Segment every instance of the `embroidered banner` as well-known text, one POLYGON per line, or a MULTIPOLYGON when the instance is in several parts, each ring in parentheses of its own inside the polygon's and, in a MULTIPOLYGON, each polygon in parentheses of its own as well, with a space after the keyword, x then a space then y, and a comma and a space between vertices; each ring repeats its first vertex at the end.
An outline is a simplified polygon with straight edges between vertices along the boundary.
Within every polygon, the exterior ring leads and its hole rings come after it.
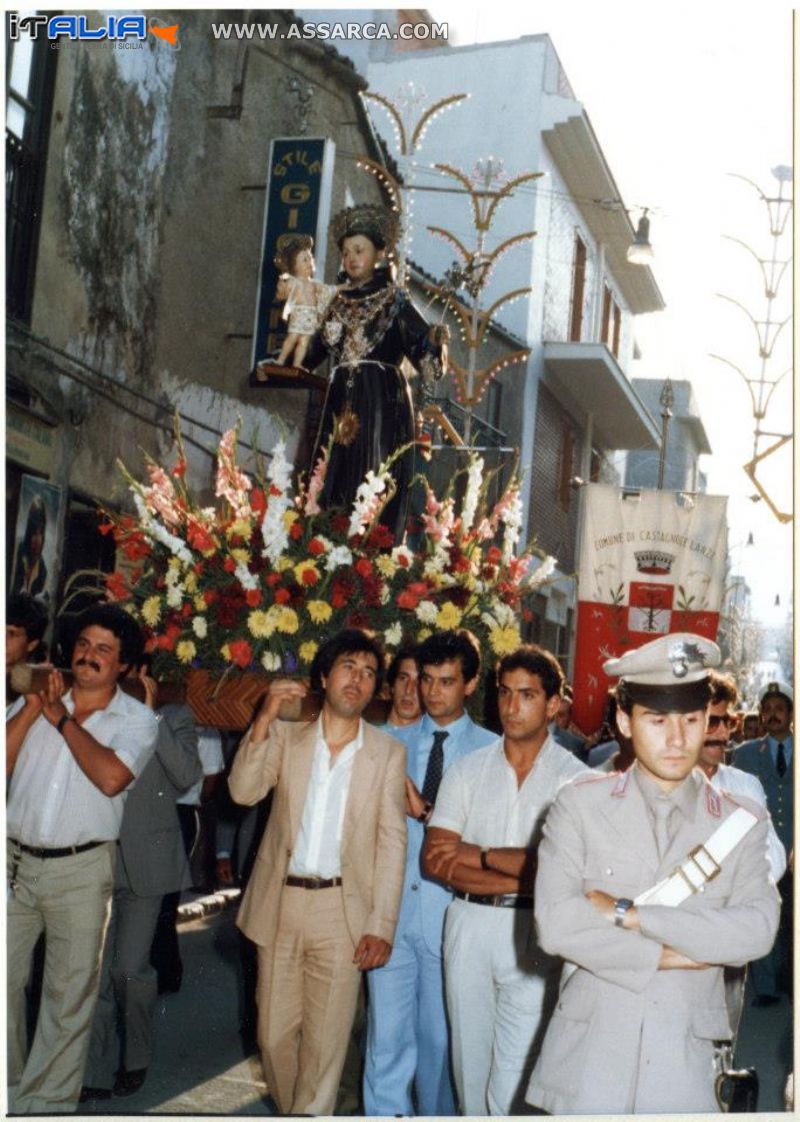
POLYGON ((591 735, 601 724, 609 683, 601 668, 604 661, 664 634, 685 631, 716 639, 724 588, 727 543, 726 496, 701 495, 689 497, 670 491, 625 492, 611 485, 587 484, 584 495, 579 574, 573 717, 582 730, 591 735))

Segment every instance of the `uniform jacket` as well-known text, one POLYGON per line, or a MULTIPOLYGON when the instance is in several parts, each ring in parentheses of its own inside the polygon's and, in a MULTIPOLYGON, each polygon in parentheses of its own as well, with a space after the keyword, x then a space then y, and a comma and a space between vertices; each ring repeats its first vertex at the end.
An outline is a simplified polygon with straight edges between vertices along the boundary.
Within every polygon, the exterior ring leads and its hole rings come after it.
MULTIPOLYGON (((793 827, 794 753, 793 749, 784 777, 779 777, 771 753, 768 738, 764 738, 748 741, 740 745, 736 750, 733 761, 735 767, 756 776, 763 786, 767 799, 767 804, 777 833, 788 854, 793 847, 793 827)), ((784 739, 784 743, 790 740, 793 745, 793 735, 784 739)))
MULTIPOLYGON (((441 956, 445 913, 453 897, 452 892, 438 882, 423 876, 421 868, 421 853, 425 837, 425 829, 422 823, 408 817, 408 850, 399 931, 412 930, 415 935, 421 933, 429 950, 433 953, 441 956)), ((446 749, 446 772, 453 763, 475 750, 489 745, 497 740, 497 735, 477 724, 466 713, 451 725, 443 727, 454 735, 454 747, 446 749)), ((407 774, 421 791, 425 778, 419 751, 420 741, 429 742, 432 732, 440 728, 426 714, 420 722, 397 731, 394 735, 407 747, 407 774)))
MULTIPOLYGON (((354 949, 363 934, 375 935, 392 944, 398 915, 406 850, 405 802, 405 750, 392 737, 364 723, 363 747, 355 754, 344 819, 340 857, 345 918, 354 949)), ((275 788, 272 808, 236 923, 249 939, 263 947, 273 946, 280 919, 281 894, 305 805, 316 741, 317 722, 297 724, 275 720, 265 741, 253 742, 248 731, 238 750, 227 782, 235 802, 252 806, 275 788)))
POLYGON ((129 887, 137 896, 160 896, 183 887, 187 872, 187 861, 176 808, 176 799, 203 775, 197 749, 197 734, 191 710, 186 705, 166 705, 158 713, 158 733, 154 755, 128 791, 121 824, 116 879, 117 887, 129 887))
POLYGON ((658 858, 651 819, 632 770, 575 781, 562 789, 548 815, 539 852, 535 897, 535 918, 541 947, 579 967, 566 975, 527 1094, 527 1101, 552 1113, 643 1113, 718 1111, 713 1089, 713 1041, 730 1038, 721 964, 742 965, 768 952, 778 927, 779 902, 766 859, 767 819, 758 804, 716 792, 697 769, 684 781, 694 786, 693 820, 678 813, 678 829, 662 861, 658 858), (705 841, 740 804, 761 819, 724 861, 720 875, 678 907, 649 905, 638 908, 641 933, 615 927, 586 900, 585 893, 594 888, 616 897, 632 898, 672 872, 693 847, 705 841), (657 970, 663 944, 672 947, 696 961, 715 964, 706 970, 657 970))

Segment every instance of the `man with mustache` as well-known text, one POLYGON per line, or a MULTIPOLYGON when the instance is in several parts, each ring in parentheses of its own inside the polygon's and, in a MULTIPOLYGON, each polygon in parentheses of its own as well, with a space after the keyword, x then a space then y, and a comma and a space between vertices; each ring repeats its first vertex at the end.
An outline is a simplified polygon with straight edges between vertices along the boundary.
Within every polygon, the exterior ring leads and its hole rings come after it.
POLYGON ((281 1114, 332 1114, 357 1002, 361 973, 382 967, 391 956, 402 890, 406 851, 404 746, 363 721, 362 714, 382 682, 382 653, 374 640, 362 631, 347 628, 320 645, 311 667, 311 687, 325 696, 319 721, 295 725, 277 719, 281 701, 305 697, 307 687, 296 680, 274 682, 237 752, 228 782, 234 801, 252 806, 274 788, 273 806, 237 922, 244 934, 258 946, 258 1037, 268 1089, 281 1114))
POLYGON ((101 604, 82 614, 72 657, 73 687, 66 693, 61 673, 53 670, 43 691, 17 699, 7 723, 7 873, 8 1087, 10 1112, 24 1115, 74 1111, 79 1096, 99 982, 99 966, 109 914, 118 838, 127 788, 146 765, 156 742, 157 722, 150 709, 121 692, 116 681, 141 657, 143 635, 131 615, 116 605, 101 604), (27 1047, 25 995, 34 945, 42 931, 47 940, 42 999, 31 1051, 27 1047))
POLYGON ((526 1098, 533 1106, 558 1114, 683 1113, 720 1110, 715 1091, 715 1043, 732 1037, 725 999, 723 966, 740 966, 767 952, 777 931, 780 904, 766 857, 767 815, 757 802, 715 791, 696 766, 705 737, 707 709, 711 694, 707 671, 720 663, 719 647, 702 636, 685 633, 668 634, 603 664, 606 675, 619 678, 617 722, 621 732, 632 739, 636 761, 626 772, 575 780, 562 787, 546 819, 534 892, 535 920, 540 946, 569 963, 526 1098))
POLYGON ((793 930, 793 773, 793 689, 780 681, 772 681, 765 686, 759 697, 760 719, 765 735, 759 739, 746 742, 737 747, 734 759, 736 767, 756 777, 762 784, 776 831, 788 855, 788 870, 778 882, 783 905, 780 930, 771 952, 762 959, 751 964, 751 976, 756 995, 754 1003, 763 1006, 776 1004, 780 999, 780 990, 792 995, 793 930))

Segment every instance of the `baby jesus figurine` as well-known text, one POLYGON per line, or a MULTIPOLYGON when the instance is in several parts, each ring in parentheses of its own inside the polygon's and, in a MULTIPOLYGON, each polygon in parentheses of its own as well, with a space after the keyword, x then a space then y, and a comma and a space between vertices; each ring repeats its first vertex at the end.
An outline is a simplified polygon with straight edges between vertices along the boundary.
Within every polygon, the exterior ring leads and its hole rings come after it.
POLYGON ((277 299, 285 301, 282 317, 288 321, 288 333, 276 361, 279 366, 291 365, 296 368, 305 369, 303 364, 310 339, 314 335, 329 304, 339 290, 337 286, 328 285, 314 280, 315 264, 313 253, 313 238, 308 235, 296 235, 287 240, 275 258, 275 265, 281 272, 276 292, 277 299))

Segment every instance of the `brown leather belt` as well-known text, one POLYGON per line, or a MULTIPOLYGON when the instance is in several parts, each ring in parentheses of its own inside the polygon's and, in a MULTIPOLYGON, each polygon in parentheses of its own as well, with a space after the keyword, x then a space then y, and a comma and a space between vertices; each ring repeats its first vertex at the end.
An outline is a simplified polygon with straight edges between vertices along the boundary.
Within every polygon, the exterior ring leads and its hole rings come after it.
POLYGON ((324 879, 314 876, 300 876, 288 875, 285 880, 285 884, 290 887, 298 887, 312 890, 338 887, 342 885, 342 877, 335 877, 328 879, 324 879))
POLYGON ((522 909, 530 909, 534 906, 532 897, 515 894, 487 895, 474 894, 456 890, 454 894, 457 898, 473 903, 488 906, 522 909))
POLYGON ((8 838, 9 842, 16 848, 22 852, 40 859, 59 858, 78 854, 107 843, 101 840, 91 841, 75 846, 55 848, 31 847, 12 838, 8 838))

